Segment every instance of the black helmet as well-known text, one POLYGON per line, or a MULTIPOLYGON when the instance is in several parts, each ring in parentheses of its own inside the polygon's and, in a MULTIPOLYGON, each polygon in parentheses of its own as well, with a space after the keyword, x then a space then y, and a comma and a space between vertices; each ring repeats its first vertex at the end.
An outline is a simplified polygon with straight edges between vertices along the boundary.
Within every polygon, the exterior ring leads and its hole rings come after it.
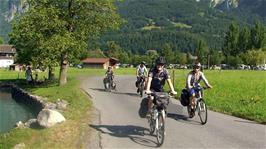
POLYGON ((194 70, 196 68, 200 68, 201 67, 201 63, 197 62, 193 65, 194 70))
POLYGON ((144 61, 142 61, 141 64, 145 65, 147 63, 144 61))
POLYGON ((165 58, 160 56, 160 57, 157 58, 155 62, 156 65, 161 64, 165 65, 166 61, 165 58))

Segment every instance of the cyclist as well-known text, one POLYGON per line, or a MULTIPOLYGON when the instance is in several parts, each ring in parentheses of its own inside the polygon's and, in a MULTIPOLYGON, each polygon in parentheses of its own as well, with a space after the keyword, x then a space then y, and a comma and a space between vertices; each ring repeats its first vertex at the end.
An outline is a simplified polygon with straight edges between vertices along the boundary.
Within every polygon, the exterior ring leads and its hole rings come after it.
MULTIPOLYGON (((141 80, 141 78, 142 80, 144 76, 144 78, 145 79, 145 77, 146 77, 148 73, 147 69, 145 65, 146 64, 145 61, 142 61, 140 65, 137 66, 136 73, 137 81, 136 82, 136 86, 138 89, 137 88, 137 93, 139 93, 139 87, 138 87, 141 80)), ((146 80, 143 80, 145 81, 146 81, 146 80)))
MULTIPOLYGON (((195 99, 195 94, 200 91, 198 87, 200 87, 199 81, 203 80, 205 84, 208 88, 212 88, 208 81, 204 75, 202 71, 200 71, 201 67, 201 64, 198 62, 197 62, 193 65, 193 69, 192 71, 188 73, 186 83, 186 87, 189 93, 189 107, 190 105, 193 110, 195 107, 196 102, 195 99)), ((189 113, 189 117, 192 118, 193 116, 193 112, 189 113)))
MULTIPOLYGON (((158 92, 163 92, 163 87, 165 83, 166 80, 170 88, 172 94, 176 95, 177 93, 174 89, 173 85, 171 81, 170 76, 166 68, 164 68, 166 61, 164 58, 165 57, 158 57, 155 61, 155 67, 151 69, 150 70, 148 75, 148 79, 147 84, 146 94, 150 94, 152 90, 153 91, 158 92)), ((150 114, 152 105, 152 99, 150 98, 148 98, 148 114, 150 114)))
POLYGON ((108 68, 105 74, 106 78, 111 78, 112 81, 114 77, 113 71, 111 66, 108 66, 108 68))

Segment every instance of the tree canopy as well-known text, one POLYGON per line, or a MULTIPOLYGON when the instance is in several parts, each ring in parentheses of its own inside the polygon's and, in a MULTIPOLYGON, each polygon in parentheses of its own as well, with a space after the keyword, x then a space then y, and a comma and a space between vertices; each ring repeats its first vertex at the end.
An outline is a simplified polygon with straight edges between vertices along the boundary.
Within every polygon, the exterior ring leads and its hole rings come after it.
POLYGON ((117 13, 113 0, 36 0, 28 0, 29 7, 28 11, 17 19, 14 23, 12 32, 10 35, 10 41, 18 50, 18 62, 29 63, 36 67, 52 67, 55 65, 60 65, 60 75, 59 84, 62 85, 67 82, 67 66, 71 61, 80 57, 84 50, 86 50, 88 45, 88 40, 99 36, 100 34, 108 29, 118 28, 121 22, 120 16, 117 13))

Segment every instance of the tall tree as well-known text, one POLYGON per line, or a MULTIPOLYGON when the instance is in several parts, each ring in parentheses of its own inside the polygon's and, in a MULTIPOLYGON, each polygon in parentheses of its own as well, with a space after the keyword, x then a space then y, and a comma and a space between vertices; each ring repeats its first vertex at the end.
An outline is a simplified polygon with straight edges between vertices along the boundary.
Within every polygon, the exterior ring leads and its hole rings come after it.
POLYGON ((211 50, 210 51, 210 65, 220 65, 221 63, 224 59, 223 53, 220 51, 218 51, 213 49, 211 50))
POLYGON ((187 54, 186 53, 182 53, 178 51, 176 51, 175 54, 175 62, 173 62, 179 64, 183 65, 188 63, 187 54))
POLYGON ((260 64, 263 64, 265 62, 266 58, 266 52, 261 50, 256 50, 252 49, 254 50, 250 50, 243 55, 243 58, 246 64, 254 66, 256 66, 260 64))
POLYGON ((239 31, 239 27, 235 22, 233 23, 229 26, 229 30, 226 32, 224 44, 223 49, 224 54, 226 57, 231 56, 229 55, 235 56, 239 53, 238 51, 238 47, 239 31))
POLYGON ((166 58, 168 64, 175 62, 174 61, 174 51, 173 53, 172 48, 170 44, 166 43, 167 44, 164 44, 160 53, 160 55, 166 58))
POLYGON ((87 41, 92 38, 99 36, 104 31, 110 28, 117 28, 121 21, 112 0, 37 0, 39 1, 29 0, 29 8, 27 12, 17 20, 13 26, 13 30, 11 34, 11 42, 20 50, 19 54, 24 53, 29 54, 26 60, 37 65, 47 67, 47 65, 59 63, 60 69, 59 85, 67 84, 67 67, 71 60, 78 58, 82 52, 88 46, 87 41))
POLYGON ((153 65, 155 60, 158 56, 158 54, 156 50, 147 50, 146 55, 147 55, 147 59, 146 60, 148 65, 152 66, 153 65))
POLYGON ((266 47, 266 29, 260 21, 257 21, 254 27, 253 29, 252 27, 251 34, 251 39, 253 47, 253 48, 258 49, 266 47))
POLYGON ((208 60, 208 52, 209 50, 205 41, 203 40, 199 40, 197 48, 195 51, 194 56, 195 54, 198 58, 198 61, 204 64, 206 64, 208 60))
POLYGON ((240 32, 238 42, 238 50, 241 54, 241 52, 245 52, 251 48, 252 48, 251 37, 250 29, 248 27, 244 27, 240 32))
POLYGON ((109 57, 113 57, 119 59, 120 62, 123 63, 127 63, 129 62, 129 58, 128 53, 125 52, 120 46, 121 45, 119 45, 113 41, 111 41, 107 43, 108 47, 107 54, 109 57))
POLYGON ((118 44, 113 41, 109 41, 108 43, 107 41, 107 45, 108 51, 107 49, 107 54, 109 57, 113 57, 119 59, 120 53, 122 50, 122 49, 118 44))

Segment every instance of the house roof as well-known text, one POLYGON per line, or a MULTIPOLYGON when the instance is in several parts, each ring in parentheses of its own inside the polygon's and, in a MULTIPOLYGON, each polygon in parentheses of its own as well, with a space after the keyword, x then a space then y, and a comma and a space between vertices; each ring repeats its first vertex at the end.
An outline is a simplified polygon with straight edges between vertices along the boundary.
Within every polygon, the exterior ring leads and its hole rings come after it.
POLYGON ((16 53, 16 49, 11 45, 3 44, 5 45, 0 45, 0 53, 16 53))
POLYGON ((87 58, 81 61, 84 63, 90 63, 97 64, 102 63, 103 64, 109 61, 111 59, 107 58, 87 58))

